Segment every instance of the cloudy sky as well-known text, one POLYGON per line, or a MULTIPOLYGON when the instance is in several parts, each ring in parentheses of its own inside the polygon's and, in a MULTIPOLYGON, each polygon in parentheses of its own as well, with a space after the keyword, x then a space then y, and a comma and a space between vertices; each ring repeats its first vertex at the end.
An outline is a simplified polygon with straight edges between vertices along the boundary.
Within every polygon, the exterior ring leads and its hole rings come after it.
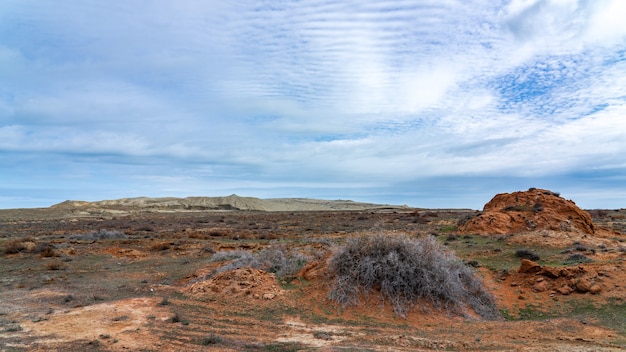
POLYGON ((96 200, 141 196, 218 196, 232 194, 260 197, 306 197, 353 200, 427 207, 465 207, 480 209, 494 194, 536 187, 554 190, 585 208, 626 208, 626 24, 626 2, 619 0, 375 0, 273 0, 269 1, 143 0, 2 0, 0 4, 0 208, 49 206, 67 199, 96 200))

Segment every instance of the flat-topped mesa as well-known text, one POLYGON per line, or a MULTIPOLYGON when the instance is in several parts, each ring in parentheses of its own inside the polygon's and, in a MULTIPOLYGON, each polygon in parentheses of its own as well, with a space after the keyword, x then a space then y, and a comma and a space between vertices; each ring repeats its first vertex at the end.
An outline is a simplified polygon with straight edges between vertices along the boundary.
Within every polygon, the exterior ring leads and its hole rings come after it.
POLYGON ((244 197, 233 194, 228 196, 214 197, 191 197, 181 198, 171 197, 153 198, 145 197, 125 198, 114 200, 105 200, 92 202, 76 201, 66 201, 52 206, 53 209, 100 212, 113 211, 127 211, 138 212, 147 211, 152 212, 156 211, 173 212, 179 211, 228 210, 257 211, 322 211, 345 210, 361 210, 408 209, 408 206, 402 206, 356 202, 348 200, 329 200, 302 198, 277 198, 263 199, 252 197, 244 197))
POLYGON ((571 200, 564 199, 557 193, 543 189, 531 188, 527 191, 498 194, 484 206, 482 213, 460 224, 459 229, 460 233, 493 234, 499 234, 516 233, 526 231, 546 230, 592 234, 596 231, 589 213, 581 209, 571 200))

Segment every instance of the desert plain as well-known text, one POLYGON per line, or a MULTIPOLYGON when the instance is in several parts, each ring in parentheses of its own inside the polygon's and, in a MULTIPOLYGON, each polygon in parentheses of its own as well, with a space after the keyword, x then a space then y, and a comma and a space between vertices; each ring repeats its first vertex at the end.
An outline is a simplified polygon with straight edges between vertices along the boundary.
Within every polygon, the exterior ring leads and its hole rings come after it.
POLYGON ((137 198, 96 202, 68 201, 46 208, 0 210, 0 351, 455 351, 626 351, 626 209, 579 210, 573 202, 547 190, 532 189, 495 197, 484 209, 425 209, 402 206, 305 199, 261 199, 235 196, 206 198, 137 198), (396 315, 392 306, 377 289, 360 294, 358 304, 344 307, 329 298, 333 278, 328 269, 328 260, 352 239, 373 234, 414 238, 433 236, 446 252, 471 269, 493 296, 499 316, 486 319, 468 309, 464 314, 418 299, 405 317, 396 315))

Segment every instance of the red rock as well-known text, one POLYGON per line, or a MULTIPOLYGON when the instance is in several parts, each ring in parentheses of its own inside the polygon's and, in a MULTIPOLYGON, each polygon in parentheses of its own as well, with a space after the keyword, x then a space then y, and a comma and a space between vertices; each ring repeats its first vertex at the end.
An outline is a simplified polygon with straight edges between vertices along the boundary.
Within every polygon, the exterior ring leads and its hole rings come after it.
POLYGON ((551 288, 551 284, 547 281, 541 281, 533 285, 533 290, 537 292, 543 292, 548 290, 551 288))
POLYGON ((541 270, 541 266, 535 262, 532 261, 527 259, 523 259, 522 258, 520 267, 518 270, 519 273, 536 273, 540 271, 541 270))
POLYGON ((568 285, 563 285, 563 286, 557 289, 556 291, 561 294, 564 295, 568 295, 572 293, 573 291, 572 287, 571 287, 568 285))
POLYGON ((590 291, 591 287, 591 285, 588 280, 582 279, 578 281, 578 282, 576 285, 576 290, 582 293, 584 293, 590 291))
POLYGON ((569 278, 573 277, 573 275, 570 270, 569 270, 565 268, 560 270, 560 276, 562 277, 569 278))
POLYGON ((543 267, 541 273, 540 271, 539 275, 545 276, 549 278, 555 279, 561 276, 562 269, 558 268, 543 267))
POLYGON ((602 291, 602 287, 601 285, 596 283, 597 284, 594 284, 590 287, 589 292, 592 294, 597 294, 601 292, 602 291))

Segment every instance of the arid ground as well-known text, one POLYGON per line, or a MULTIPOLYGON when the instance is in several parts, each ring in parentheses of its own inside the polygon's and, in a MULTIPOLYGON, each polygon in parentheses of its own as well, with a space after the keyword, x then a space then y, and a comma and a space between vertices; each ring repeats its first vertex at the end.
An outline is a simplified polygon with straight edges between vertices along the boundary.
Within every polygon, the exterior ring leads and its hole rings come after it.
POLYGON ((242 210, 242 202, 228 207, 228 200, 217 205, 171 203, 167 205, 67 203, 45 209, 0 210, 0 351, 187 351, 210 350, 233 351, 413 351, 417 350, 490 351, 610 351, 626 349, 626 210, 589 210, 596 232, 590 234, 566 228, 527 230, 501 234, 464 233, 459 225, 478 214, 473 210, 451 210, 365 205, 361 208, 347 201, 326 210, 307 210, 295 206, 277 211, 242 210), (487 321, 472 313, 462 316, 419 301, 404 319, 395 315, 390 304, 374 293, 360 297, 358 306, 343 309, 327 298, 331 280, 326 269, 328 258, 350 238, 373 233, 404 234, 414 237, 432 236, 474 270, 495 297, 501 318, 487 321), (233 260, 227 254, 257 253, 268 248, 300 258, 298 274, 279 277, 273 272, 244 267, 218 271, 233 260))

